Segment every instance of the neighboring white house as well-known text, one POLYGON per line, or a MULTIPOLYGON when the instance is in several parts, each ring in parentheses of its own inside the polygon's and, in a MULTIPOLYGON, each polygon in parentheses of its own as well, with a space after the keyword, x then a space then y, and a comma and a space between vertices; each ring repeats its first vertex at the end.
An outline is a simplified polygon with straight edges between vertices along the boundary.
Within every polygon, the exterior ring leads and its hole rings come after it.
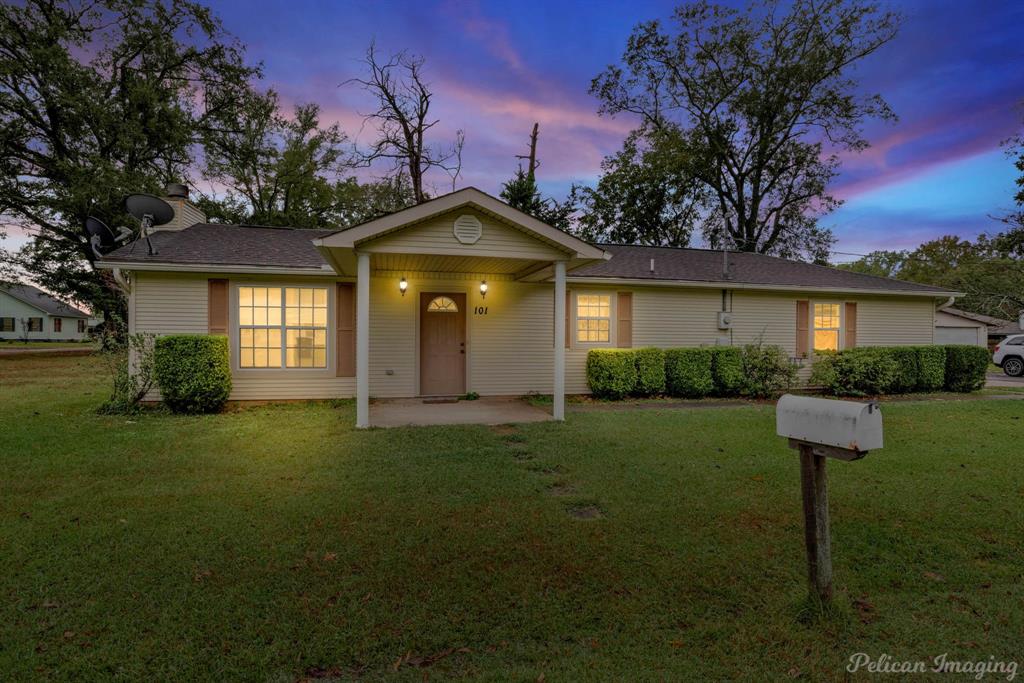
POLYGON ((0 339, 27 339, 33 341, 81 341, 86 339, 88 334, 90 315, 59 300, 37 288, 26 284, 0 285, 0 339))
POLYGON ((151 237, 155 252, 150 254, 144 239, 117 249, 98 263, 128 289, 130 332, 219 334, 228 336, 232 370, 232 400, 356 397, 358 426, 369 425, 369 398, 451 396, 474 392, 482 396, 521 395, 533 392, 553 395, 553 416, 563 418, 565 393, 587 393, 585 363, 591 348, 676 347, 763 342, 778 345, 801 363, 806 378, 816 352, 857 346, 933 344, 936 312, 958 294, 945 289, 751 253, 587 243, 538 220, 474 188, 467 188, 342 231, 208 224, 191 218, 164 226, 151 237))

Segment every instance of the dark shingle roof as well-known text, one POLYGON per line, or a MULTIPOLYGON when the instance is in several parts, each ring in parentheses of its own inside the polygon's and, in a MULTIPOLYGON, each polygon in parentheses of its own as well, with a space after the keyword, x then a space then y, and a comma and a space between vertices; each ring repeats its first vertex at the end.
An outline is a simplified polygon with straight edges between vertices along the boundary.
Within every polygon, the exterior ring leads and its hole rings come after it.
POLYGON ((949 290, 910 282, 856 273, 835 268, 747 252, 728 252, 730 279, 723 279, 723 252, 716 250, 600 244, 598 246, 611 254, 611 259, 582 267, 573 271, 572 276, 580 277, 669 280, 705 282, 728 282, 754 285, 816 287, 833 289, 874 290, 914 293, 934 292, 940 294, 949 290), (649 268, 654 258, 654 272, 649 268))
POLYGON ((234 265, 271 266, 295 268, 322 268, 326 263, 311 241, 337 231, 219 224, 197 224, 179 231, 157 231, 150 236, 157 254, 149 257, 145 240, 139 239, 106 255, 103 260, 113 262, 234 265))
POLYGON ((971 312, 951 307, 940 309, 944 312, 956 316, 985 324, 988 328, 988 334, 993 335, 1005 335, 1018 334, 1024 330, 1019 323, 996 317, 971 312))
POLYGON ((61 301, 31 285, 23 284, 14 284, 12 285, 0 285, 0 290, 21 301, 37 308, 52 316, 65 317, 76 317, 89 318, 88 314, 61 301))
MULTIPOLYGON (((909 282, 860 274, 833 268, 752 253, 728 252, 731 279, 723 280, 723 252, 710 250, 597 244, 612 255, 611 259, 584 266, 573 271, 572 276, 581 277, 690 281, 695 282, 728 282, 755 285, 861 290, 890 291, 897 293, 943 293, 947 290, 909 282), (649 271, 652 257, 655 261, 655 272, 649 271)), ((151 236, 158 254, 149 257, 144 239, 107 254, 103 261, 163 264, 260 266, 320 269, 328 265, 311 241, 338 231, 211 224, 197 224, 180 231, 158 231, 151 236)))

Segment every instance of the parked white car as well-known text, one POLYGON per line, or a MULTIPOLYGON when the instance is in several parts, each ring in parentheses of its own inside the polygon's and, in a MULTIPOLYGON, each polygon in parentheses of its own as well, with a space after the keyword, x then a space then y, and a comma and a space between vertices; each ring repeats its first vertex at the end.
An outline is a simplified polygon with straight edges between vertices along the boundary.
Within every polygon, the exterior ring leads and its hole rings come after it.
POLYGON ((1005 374, 1012 377, 1019 377, 1024 375, 1024 335, 1011 335, 1000 342, 995 348, 993 356, 993 363, 1002 368, 1005 374))

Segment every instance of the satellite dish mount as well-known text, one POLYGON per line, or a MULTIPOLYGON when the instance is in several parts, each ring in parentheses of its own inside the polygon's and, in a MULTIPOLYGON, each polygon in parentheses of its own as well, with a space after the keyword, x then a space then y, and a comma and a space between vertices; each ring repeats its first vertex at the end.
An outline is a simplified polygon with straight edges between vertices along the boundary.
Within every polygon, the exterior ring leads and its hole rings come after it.
POLYGON ((122 225, 118 230, 117 236, 102 220, 89 215, 85 222, 85 232, 88 237, 91 249, 96 260, 102 259, 103 255, 114 249, 117 245, 122 244, 132 237, 134 231, 122 225))
POLYGON ((147 194, 131 194, 125 200, 125 210, 141 222, 141 233, 146 238, 149 256, 157 255, 150 238, 150 231, 154 227, 168 223, 174 218, 174 210, 167 202, 155 196, 147 194))

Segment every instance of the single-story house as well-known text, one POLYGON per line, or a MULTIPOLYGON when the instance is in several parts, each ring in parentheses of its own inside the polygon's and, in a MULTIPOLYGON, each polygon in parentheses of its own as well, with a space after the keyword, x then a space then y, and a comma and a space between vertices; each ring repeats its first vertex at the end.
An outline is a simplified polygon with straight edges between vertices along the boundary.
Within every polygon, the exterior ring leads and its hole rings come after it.
POLYGON ((935 324, 935 344, 963 344, 987 347, 988 343, 989 329, 988 325, 979 319, 977 315, 951 307, 947 307, 937 310, 935 324))
MULTIPOLYGON (((1019 334, 1024 331, 1024 311, 1022 311, 1019 318, 1016 322, 996 317, 965 311, 952 307, 942 308, 942 313, 949 315, 940 320, 950 321, 958 317, 961 326, 967 324, 962 321, 970 321, 973 325, 982 327, 985 341, 982 345, 992 348, 1003 339, 1010 335, 1019 334)), ((939 325, 945 325, 949 322, 941 322, 937 317, 936 343, 962 343, 960 342, 944 342, 940 340, 939 325)))
POLYGON ((815 350, 857 346, 934 343, 936 308, 950 303, 956 292, 752 253, 588 243, 543 223, 474 188, 467 188, 340 231, 174 222, 151 236, 156 253, 149 254, 144 239, 113 251, 101 261, 129 291, 129 325, 132 332, 221 334, 229 336, 234 400, 356 397, 358 426, 369 425, 369 398, 452 396, 474 392, 482 396, 552 394, 554 418, 564 417, 564 394, 588 392, 584 366, 589 349, 650 346, 671 347, 750 343, 757 340, 779 345, 808 367, 815 350))
POLYGON ((90 314, 76 308, 31 285, 24 284, 0 285, 0 339, 25 339, 33 341, 83 341, 88 337, 90 314))

